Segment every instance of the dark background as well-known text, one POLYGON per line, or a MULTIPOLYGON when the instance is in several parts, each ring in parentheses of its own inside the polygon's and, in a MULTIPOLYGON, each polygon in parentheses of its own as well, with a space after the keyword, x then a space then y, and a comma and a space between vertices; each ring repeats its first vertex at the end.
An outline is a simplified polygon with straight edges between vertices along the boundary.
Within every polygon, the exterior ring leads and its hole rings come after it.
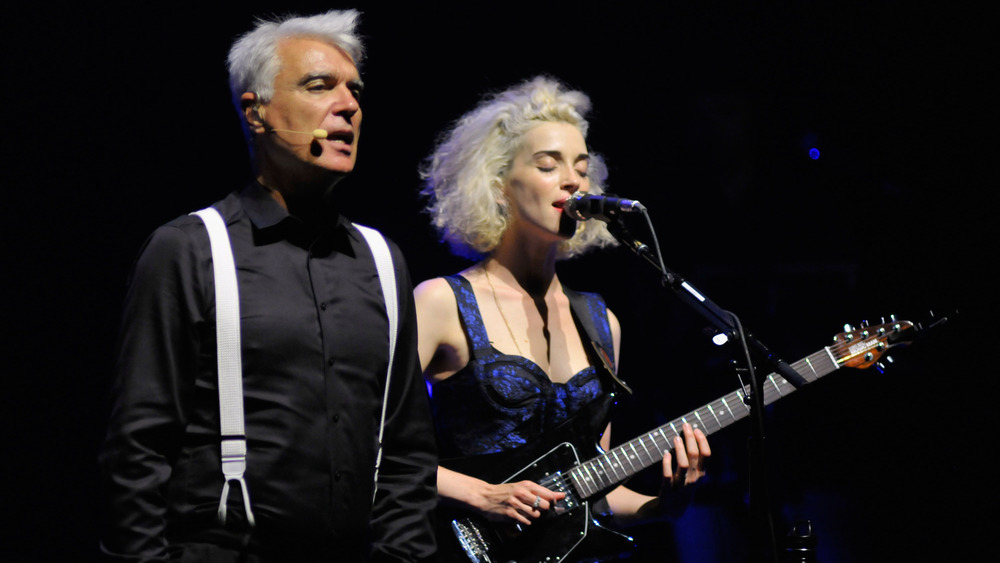
MULTIPOLYGON (((668 267, 684 276, 790 363, 820 349, 847 323, 877 322, 891 314, 920 323, 947 315, 947 326, 897 354, 889 371, 842 370, 765 410, 770 493, 779 537, 799 518, 813 521, 821 561, 962 560, 981 551, 989 538, 985 512, 996 504, 991 469, 995 367, 988 367, 996 238, 991 228, 996 134, 993 43, 986 15, 944 3, 875 3, 747 2, 740 6, 688 1, 649 7, 625 3, 365 8, 361 30, 368 43, 364 124, 358 168, 340 187, 352 219, 379 227, 403 248, 416 281, 464 268, 435 238, 419 208, 417 167, 441 129, 475 104, 482 94, 546 72, 591 95, 594 105, 589 145, 609 161, 611 191, 642 201, 649 210, 668 267)), ((103 431, 117 322, 129 267, 145 237, 159 224, 220 199, 248 178, 245 145, 229 97, 224 63, 229 44, 260 14, 316 12, 335 7, 314 2, 238 3, 226 8, 171 4, 122 8, 17 8, 5 21, 4 219, 6 354, 4 512, 15 521, 0 536, 4 561, 87 561, 94 555, 100 516, 95 459, 103 431)), ((727 350, 708 343, 700 317, 660 287, 653 269, 618 248, 561 264, 561 277, 575 289, 601 291, 623 324, 622 375, 638 393, 616 412, 614 441, 629 439, 738 387, 727 350)), ((745 422, 714 436, 710 476, 693 508, 675 525, 635 528, 642 561, 745 561, 750 541, 747 442, 750 425, 745 422)), ((632 485, 648 493, 657 489, 656 474, 642 474, 632 485)), ((648 227, 629 221, 634 235, 651 243, 648 227)))

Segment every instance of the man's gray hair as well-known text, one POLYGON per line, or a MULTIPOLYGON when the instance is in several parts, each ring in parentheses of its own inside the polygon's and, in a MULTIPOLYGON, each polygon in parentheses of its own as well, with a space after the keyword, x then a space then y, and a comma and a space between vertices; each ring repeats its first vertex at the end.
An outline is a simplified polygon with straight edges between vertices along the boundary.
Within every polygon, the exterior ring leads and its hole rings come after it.
POLYGON ((255 28, 242 36, 232 45, 227 59, 228 63, 230 88, 237 111, 242 113, 241 97, 244 92, 255 92, 260 102, 267 103, 273 95, 274 82, 282 63, 277 55, 277 46, 280 40, 291 37, 306 37, 319 39, 342 49, 351 59, 355 66, 359 67, 364 54, 362 42, 354 31, 360 14, 355 10, 335 10, 312 16, 286 16, 270 20, 258 19, 255 28))

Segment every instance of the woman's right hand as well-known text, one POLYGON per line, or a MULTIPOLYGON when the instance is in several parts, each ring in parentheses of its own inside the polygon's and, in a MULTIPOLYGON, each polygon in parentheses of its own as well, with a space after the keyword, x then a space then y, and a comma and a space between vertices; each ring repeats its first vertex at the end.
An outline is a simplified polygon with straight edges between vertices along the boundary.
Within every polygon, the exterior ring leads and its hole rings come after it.
POLYGON ((552 491, 534 482, 525 480, 513 483, 494 484, 438 466, 438 495, 450 504, 463 506, 477 511, 489 520, 530 525, 532 520, 541 516, 543 512, 552 509, 556 502, 564 498, 566 493, 552 491))
POLYGON ((484 482, 473 493, 471 505, 488 519, 496 521, 515 521, 522 524, 531 525, 531 520, 540 517, 542 512, 554 507, 556 502, 565 497, 565 493, 552 491, 533 482, 525 480, 520 482, 499 484, 495 485, 484 482))

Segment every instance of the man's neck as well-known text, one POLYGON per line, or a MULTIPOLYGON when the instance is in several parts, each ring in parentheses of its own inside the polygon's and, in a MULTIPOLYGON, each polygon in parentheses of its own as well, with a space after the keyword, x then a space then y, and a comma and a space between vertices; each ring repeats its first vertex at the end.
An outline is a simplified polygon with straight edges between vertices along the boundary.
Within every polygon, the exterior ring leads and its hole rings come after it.
POLYGON ((329 216, 336 211, 333 199, 333 190, 337 182, 342 176, 327 178, 323 181, 293 183, 289 182, 278 182, 263 175, 257 177, 258 183, 265 188, 271 197, 291 215, 298 218, 308 224, 329 216))

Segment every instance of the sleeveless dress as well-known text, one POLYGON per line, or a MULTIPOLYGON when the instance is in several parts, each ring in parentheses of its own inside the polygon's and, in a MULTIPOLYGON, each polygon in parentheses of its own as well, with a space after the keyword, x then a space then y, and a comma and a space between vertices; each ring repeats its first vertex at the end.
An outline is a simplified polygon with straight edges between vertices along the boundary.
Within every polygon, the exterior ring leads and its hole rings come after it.
MULTIPOLYGON (((521 356, 504 354, 496 350, 490 343, 471 284, 464 277, 456 276, 445 277, 455 294, 462 324, 470 346, 470 361, 463 369, 431 387, 431 399, 440 457, 445 459, 506 451, 528 443, 562 423, 580 408, 609 392, 599 371, 603 369, 599 356, 591 350, 591 342, 598 344, 606 354, 608 362, 613 366, 613 344, 605 303, 599 295, 563 289, 570 300, 576 325, 592 365, 578 372, 567 383, 553 383, 536 363, 521 356)), ((598 415, 607 418, 607 407, 598 415)))

